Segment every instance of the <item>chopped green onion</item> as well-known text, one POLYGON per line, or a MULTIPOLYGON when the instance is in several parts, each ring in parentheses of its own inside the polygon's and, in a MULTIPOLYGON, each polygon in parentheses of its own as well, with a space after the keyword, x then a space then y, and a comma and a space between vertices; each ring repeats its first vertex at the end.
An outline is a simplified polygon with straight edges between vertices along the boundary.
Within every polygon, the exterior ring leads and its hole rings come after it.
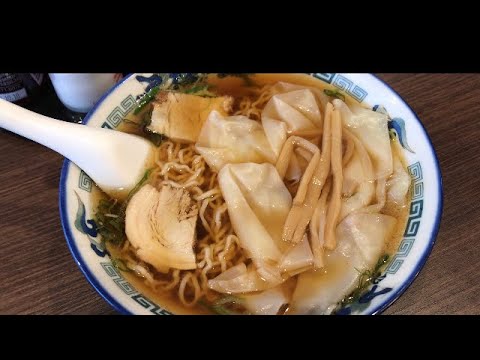
POLYGON ((197 85, 185 91, 186 94, 194 94, 199 92, 208 90, 209 85, 197 85))

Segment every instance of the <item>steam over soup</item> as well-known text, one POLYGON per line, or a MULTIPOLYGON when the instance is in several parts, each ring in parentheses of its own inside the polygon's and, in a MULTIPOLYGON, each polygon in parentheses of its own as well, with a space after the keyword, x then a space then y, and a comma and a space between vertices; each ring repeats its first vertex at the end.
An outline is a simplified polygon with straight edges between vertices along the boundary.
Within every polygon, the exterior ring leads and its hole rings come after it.
POLYGON ((329 314, 357 297, 368 283, 366 275, 377 272, 396 248, 404 230, 408 208, 410 180, 399 144, 389 138, 387 116, 364 107, 346 95, 307 75, 279 74, 172 74, 163 76, 161 84, 154 88, 124 120, 119 130, 142 135, 157 145, 155 165, 125 200, 109 198, 98 190, 97 225, 114 263, 138 289, 173 313, 267 314, 329 314))

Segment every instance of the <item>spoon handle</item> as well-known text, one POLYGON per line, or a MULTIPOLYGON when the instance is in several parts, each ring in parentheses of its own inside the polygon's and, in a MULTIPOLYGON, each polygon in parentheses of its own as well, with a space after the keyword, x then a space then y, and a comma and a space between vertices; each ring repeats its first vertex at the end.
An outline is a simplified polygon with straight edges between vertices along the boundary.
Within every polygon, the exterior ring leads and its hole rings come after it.
POLYGON ((61 154, 66 157, 71 158, 74 153, 72 153, 72 148, 78 148, 82 137, 86 135, 83 125, 64 122, 51 118, 42 115, 23 108, 0 98, 0 127, 22 136, 45 146, 61 154))

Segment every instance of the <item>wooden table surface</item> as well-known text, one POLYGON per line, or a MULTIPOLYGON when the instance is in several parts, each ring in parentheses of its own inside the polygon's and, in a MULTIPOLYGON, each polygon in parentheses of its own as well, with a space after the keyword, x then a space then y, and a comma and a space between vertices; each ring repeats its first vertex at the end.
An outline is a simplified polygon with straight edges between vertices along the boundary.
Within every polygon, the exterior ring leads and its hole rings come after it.
MULTIPOLYGON (((417 278, 407 290, 384 314, 480 314, 480 220, 480 173, 480 111, 480 74, 379 74, 381 78, 391 85, 411 106, 417 113, 430 134, 441 164, 444 188, 444 208, 440 231, 434 248, 425 266, 417 278)), ((0 134, 0 285, 0 314, 116 314, 115 310, 102 299, 84 277, 69 252, 61 227, 58 208, 58 186, 63 157, 41 146, 2 130, 0 134)))

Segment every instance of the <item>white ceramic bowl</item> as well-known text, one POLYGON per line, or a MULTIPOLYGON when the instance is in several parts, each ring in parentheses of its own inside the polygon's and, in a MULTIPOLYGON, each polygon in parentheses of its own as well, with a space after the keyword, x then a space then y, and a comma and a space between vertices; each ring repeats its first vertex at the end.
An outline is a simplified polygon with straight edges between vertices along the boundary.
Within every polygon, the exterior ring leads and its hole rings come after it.
MULTIPOLYGON (((442 210, 442 180, 438 161, 431 142, 425 129, 415 113, 398 94, 386 84, 371 74, 351 74, 319 73, 311 75, 346 92, 359 101, 371 105, 375 111, 387 110, 392 120, 389 126, 396 134, 405 149, 406 158, 413 183, 411 193, 412 199, 409 216, 404 236, 395 254, 382 274, 359 301, 341 310, 339 314, 375 314, 381 312, 397 299, 412 282, 423 266, 433 246, 439 227, 442 210)), ((101 245, 93 222, 92 195, 92 181, 88 176, 69 160, 65 160, 62 170, 59 191, 61 221, 70 250, 80 268, 94 288, 119 312, 127 314, 171 314, 139 292, 116 270, 101 245)), ((134 74, 127 77, 104 95, 86 117, 84 123, 89 126, 115 129, 127 113, 135 107, 137 97, 154 85, 158 78, 153 74, 134 74)))

